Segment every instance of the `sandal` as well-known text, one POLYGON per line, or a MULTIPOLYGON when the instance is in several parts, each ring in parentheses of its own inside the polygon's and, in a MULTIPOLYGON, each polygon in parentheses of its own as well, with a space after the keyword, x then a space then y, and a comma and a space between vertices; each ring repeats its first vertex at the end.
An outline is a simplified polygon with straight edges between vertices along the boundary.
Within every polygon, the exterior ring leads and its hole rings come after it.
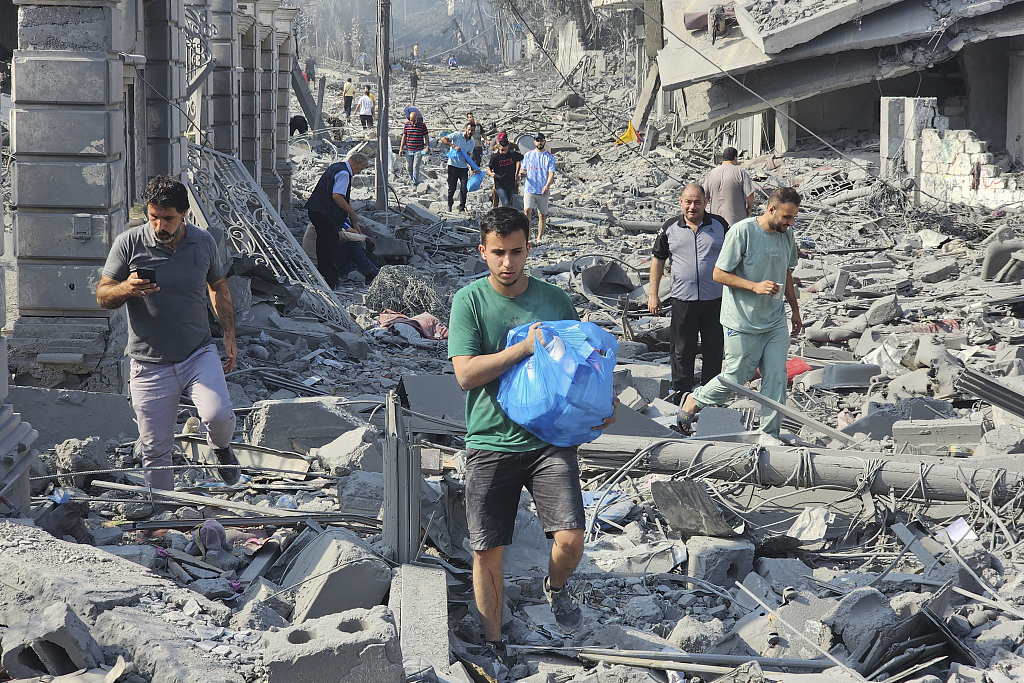
POLYGON ((682 433, 686 436, 692 435, 694 430, 692 424, 696 417, 696 413, 691 413, 684 411, 682 407, 685 403, 687 398, 691 396, 692 392, 687 392, 681 398, 676 418, 676 423, 682 433))

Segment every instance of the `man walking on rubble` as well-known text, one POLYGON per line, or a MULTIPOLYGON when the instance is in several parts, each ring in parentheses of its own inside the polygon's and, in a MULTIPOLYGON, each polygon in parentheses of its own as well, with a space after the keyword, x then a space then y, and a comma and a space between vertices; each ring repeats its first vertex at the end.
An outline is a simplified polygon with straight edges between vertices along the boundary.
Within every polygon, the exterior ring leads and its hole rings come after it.
POLYGON ((753 182, 746 170, 737 165, 738 151, 732 147, 727 147, 723 152, 723 163, 710 171, 703 184, 703 188, 708 200, 708 210, 713 214, 722 216, 730 226, 752 215, 753 201, 753 182))
POLYGON ((411 182, 414 186, 420 184, 420 171, 423 158, 429 150, 429 133, 427 128, 420 118, 418 111, 412 110, 408 116, 408 120, 405 124, 400 142, 399 154, 405 153, 411 182))
POLYGON ((362 128, 367 129, 373 127, 374 110, 375 104, 371 94, 370 86, 366 86, 364 94, 358 102, 357 111, 360 117, 362 128))
POLYGON ((496 152, 491 154, 486 172, 494 179, 494 198, 495 206, 511 206, 513 198, 516 193, 523 156, 517 151, 512 150, 507 134, 503 131, 497 135, 496 152))
POLYGON ((539 133, 534 137, 535 149, 526 152, 522 165, 522 174, 526 179, 524 203, 526 217, 530 221, 532 211, 536 209, 538 216, 538 225, 537 242, 542 240, 548 212, 549 192, 555 176, 556 162, 552 154, 545 150, 546 138, 543 133, 539 133))
POLYGON ((483 127, 481 122, 476 119, 472 111, 467 114, 467 123, 473 125, 472 137, 474 146, 471 157, 477 166, 481 165, 484 148, 487 144, 487 139, 483 132, 483 127))
POLYGON ((351 115, 352 105, 356 90, 351 78, 350 76, 345 83, 343 89, 343 98, 346 121, 350 121, 351 115))
POLYGON ((465 157, 461 154, 457 155, 451 154, 448 159, 447 172, 448 189, 447 198, 448 212, 453 210, 455 188, 460 185, 460 199, 459 212, 465 212, 468 192, 467 186, 469 174, 469 166, 466 159, 473 151, 472 130, 472 124, 467 122, 462 133, 453 132, 441 138, 440 142, 456 151, 461 150, 465 157))
POLYGON ((316 247, 317 267, 331 290, 338 287, 340 275, 338 265, 340 255, 344 261, 354 263, 370 280, 376 273, 376 267, 362 253, 363 248, 360 242, 346 241, 345 252, 341 251, 339 232, 344 231, 361 235, 358 216, 351 205, 352 178, 368 168, 369 158, 363 153, 350 154, 346 161, 339 161, 329 166, 320 177, 306 204, 306 208, 317 237, 316 247))
POLYGON ((655 238, 650 273, 649 311, 654 315, 662 314, 662 304, 658 292, 667 259, 671 258, 671 296, 672 300, 670 333, 672 382, 673 396, 678 400, 696 384, 694 368, 699 334, 702 359, 701 377, 704 382, 721 373, 724 337, 720 321, 723 285, 713 279, 715 264, 719 257, 728 228, 724 218, 705 211, 706 197, 700 184, 690 183, 683 188, 680 199, 682 214, 666 221, 655 238))
MULTIPOLYGON (((188 192, 183 184, 168 176, 156 176, 150 180, 143 196, 149 223, 123 231, 113 242, 96 290, 96 301, 104 309, 116 309, 127 304, 129 337, 126 353, 130 358, 131 372, 129 384, 138 425, 144 467, 171 467, 180 395, 188 394, 207 430, 208 442, 221 466, 239 465, 230 447, 236 423, 224 374, 233 370, 237 356, 232 298, 213 236, 186 221, 190 206, 188 192), (211 303, 222 330, 226 360, 222 363, 210 329, 206 304, 211 303)), ((146 470, 145 479, 153 489, 174 490, 174 474, 172 469, 146 470)), ((217 474, 230 486, 240 481, 238 467, 220 467, 217 474)))
POLYGON ((414 69, 410 74, 410 81, 411 93, 410 104, 415 106, 416 102, 419 81, 421 77, 420 71, 414 69))
MULTIPOLYGON (((761 216, 745 219, 732 226, 727 234, 714 271, 714 280, 724 285, 721 319, 725 332, 725 359, 723 372, 683 398, 677 420, 683 431, 688 433, 698 411, 705 406, 721 404, 734 394, 718 379, 724 378, 741 385, 748 382, 759 369, 761 374, 760 394, 784 405, 788 380, 786 367, 790 335, 786 322, 783 295, 791 308, 792 334, 798 334, 802 326, 792 273, 799 257, 792 228, 802 199, 794 188, 777 188, 769 198, 765 212, 761 216)), ((760 430, 777 438, 781 425, 781 414, 762 407, 760 430)))
MULTIPOLYGON (((562 289, 525 273, 530 225, 523 213, 508 206, 493 209, 481 219, 479 251, 490 273, 455 293, 450 318, 448 353, 460 386, 467 391, 466 418, 466 508, 471 547, 474 554, 473 581, 475 601, 482 618, 487 654, 505 665, 507 656, 501 634, 503 583, 502 559, 504 547, 511 544, 520 495, 524 486, 531 492, 546 535, 554 540, 543 588, 559 627, 570 631, 580 626, 583 614, 566 589, 566 582, 582 557, 585 520, 576 447, 564 448, 546 444, 509 418, 497 401, 501 374, 533 353, 535 339, 542 339, 539 321, 532 325, 527 340, 505 348, 506 334, 511 328, 532 321, 578 320, 576 309, 562 289)), ((595 429, 602 429, 615 421, 614 413, 595 429)))

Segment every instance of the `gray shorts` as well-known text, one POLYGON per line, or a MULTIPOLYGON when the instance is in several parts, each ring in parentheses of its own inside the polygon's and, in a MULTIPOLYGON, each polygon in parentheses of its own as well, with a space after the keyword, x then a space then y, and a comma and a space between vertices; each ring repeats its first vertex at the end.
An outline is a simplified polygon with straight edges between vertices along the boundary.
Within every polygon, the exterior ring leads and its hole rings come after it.
POLYGON ((539 214, 546 216, 548 213, 549 195, 525 193, 524 198, 524 203, 525 209, 536 209, 539 214))
POLYGON ((547 446, 540 449, 517 453, 467 449, 466 496, 466 509, 471 549, 480 551, 511 544, 521 492, 524 485, 532 496, 545 533, 549 539, 555 531, 584 528, 586 522, 579 475, 579 466, 576 447, 547 446))

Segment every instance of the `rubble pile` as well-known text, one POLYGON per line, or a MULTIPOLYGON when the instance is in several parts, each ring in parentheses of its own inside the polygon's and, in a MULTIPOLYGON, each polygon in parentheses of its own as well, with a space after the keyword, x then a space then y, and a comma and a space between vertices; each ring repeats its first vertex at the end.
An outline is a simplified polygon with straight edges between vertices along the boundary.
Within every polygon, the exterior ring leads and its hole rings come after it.
MULTIPOLYGON (((667 319, 648 315, 646 285, 654 233, 678 208, 679 190, 714 167, 714 141, 677 135, 655 118, 644 140, 618 144, 631 104, 612 73, 589 82, 588 107, 568 109, 562 82, 543 69, 505 74, 525 96, 513 99, 491 74, 426 70, 418 100, 434 140, 474 110, 492 135, 500 126, 522 145, 543 131, 559 164, 547 234, 530 252, 530 273, 564 288, 583 316, 620 338, 614 390, 621 402, 616 425, 580 449, 588 522, 584 557, 568 588, 585 612, 583 628, 561 632, 543 595, 549 546, 528 494, 521 498, 513 545, 506 549, 503 630, 511 645, 507 670, 486 658, 473 593, 464 506, 464 398, 446 359, 448 314, 453 293, 486 271, 476 253, 479 216, 491 206, 488 186, 471 196, 468 215, 446 212, 437 146, 416 188, 397 157, 390 210, 377 209, 369 174, 356 185, 353 202, 382 270, 370 284, 353 275, 335 293, 363 334, 301 312, 289 287, 237 257, 232 276, 240 361, 227 380, 239 423, 233 446, 243 474, 238 485, 224 486, 192 405, 179 409, 174 492, 145 487, 127 401, 104 403, 101 420, 85 392, 35 389, 58 397, 62 422, 41 429, 39 462, 31 473, 32 504, 0 524, 0 662, 10 678, 62 677, 87 668, 92 680, 298 683, 324 677, 340 681, 710 681, 815 683, 820 680, 1003 683, 1024 674, 1024 558, 1016 522, 1024 489, 1019 454, 1024 452, 1024 342, 1018 216, 966 207, 917 208, 893 176, 879 177, 878 141, 861 132, 747 162, 760 202, 776 187, 795 185, 806 197, 796 227, 801 260, 795 273, 805 328, 789 349, 790 391, 779 441, 756 432, 760 395, 746 390, 728 406, 701 411, 693 439, 674 431, 667 319), (413 555, 399 564, 392 527, 412 531, 413 555), (397 486, 403 453, 419 465, 411 486, 397 486)), ((355 148, 380 156, 361 130, 344 123, 331 143, 306 136, 292 143, 296 202, 282 217, 298 241, 308 236, 302 202, 325 167, 355 148)), ((405 81, 396 77, 391 116, 400 121, 405 81)), ((344 74, 326 69, 328 99, 337 99, 344 74)))

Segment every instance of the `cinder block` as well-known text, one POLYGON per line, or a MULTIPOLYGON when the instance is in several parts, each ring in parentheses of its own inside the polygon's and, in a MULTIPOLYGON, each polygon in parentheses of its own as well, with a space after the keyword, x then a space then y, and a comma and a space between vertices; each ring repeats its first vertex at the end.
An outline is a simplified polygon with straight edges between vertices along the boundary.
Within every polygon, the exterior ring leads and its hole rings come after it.
POLYGON ((263 655, 269 683, 304 683, 324 679, 325 672, 330 672, 330 681, 340 683, 404 683, 405 677, 397 631, 391 612, 380 604, 370 609, 357 609, 310 620, 300 625, 264 634, 265 649, 263 655))
POLYGON ((11 111, 12 148, 16 155, 34 154, 59 155, 113 156, 124 152, 124 114, 118 111, 70 111, 26 109, 18 108, 11 111))
POLYGON ((21 106, 30 103, 57 104, 93 104, 102 105, 120 102, 123 95, 123 65, 121 61, 78 53, 19 50, 15 52, 12 81, 12 97, 16 105, 21 106))
POLYGON ((296 594, 292 624, 298 624, 327 615, 358 608, 368 608, 379 604, 391 586, 391 571, 388 565, 371 553, 354 533, 345 529, 331 529, 315 539, 300 552, 289 572, 285 575, 282 585, 289 586, 302 582, 296 594))
POLYGON ((940 420, 908 420, 898 421, 893 424, 892 430, 893 438, 898 442, 905 442, 911 445, 976 445, 980 443, 984 434, 984 428, 983 423, 966 419, 942 419, 940 420))
POLYGON ((104 663, 103 652, 91 635, 88 628, 66 603, 57 602, 29 618, 13 624, 4 635, 2 643, 3 656, 2 663, 10 675, 16 678, 33 678, 44 675, 59 676, 73 673, 81 669, 93 669, 104 663))
POLYGON ((617 370, 625 369, 630 372, 632 385, 643 398, 649 402, 655 399, 667 397, 671 389, 671 368, 661 365, 626 364, 617 366, 617 370))
POLYGON ((743 580, 753 569, 754 545, 749 539, 720 538, 705 536, 693 536, 686 541, 688 559, 687 566, 687 575, 722 587, 732 587, 735 581, 743 580))

